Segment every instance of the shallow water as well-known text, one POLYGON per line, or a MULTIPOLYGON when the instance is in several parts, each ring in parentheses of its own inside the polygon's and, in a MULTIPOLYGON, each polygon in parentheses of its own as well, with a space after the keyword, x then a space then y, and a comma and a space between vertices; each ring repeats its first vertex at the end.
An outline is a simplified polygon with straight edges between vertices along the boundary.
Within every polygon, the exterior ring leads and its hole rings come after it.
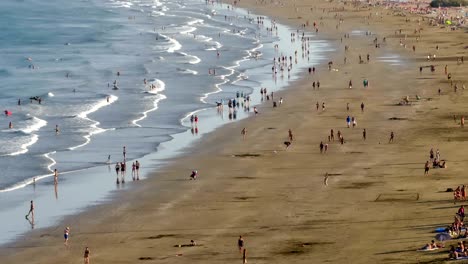
MULTIPOLYGON (((235 98, 237 92, 248 94, 261 87, 268 87, 269 91, 280 89, 296 78, 301 68, 319 64, 330 45, 326 42, 318 40, 311 34, 309 59, 303 57, 294 67, 291 76, 272 78, 271 63, 274 57, 293 54, 291 47, 301 50, 300 41, 291 44, 289 28, 279 25, 278 35, 267 32, 264 27, 272 24, 266 19, 264 26, 258 26, 249 14, 242 10, 232 11, 221 5, 206 5, 204 1, 159 1, 151 0, 117 1, 107 0, 71 1, 65 6, 56 1, 19 1, 7 0, 0 3, 1 17, 9 22, 9 26, 2 29, 0 48, 3 57, 0 61, 0 103, 13 114, 2 121, 4 128, 0 133, 0 165, 4 169, 0 181, 0 216, 6 224, 0 227, 0 236, 4 242, 29 229, 29 223, 16 222, 23 217, 29 201, 33 198, 42 211, 37 217, 35 227, 45 227, 64 216, 106 197, 109 191, 116 190, 114 172, 106 165, 108 154, 112 163, 123 160, 122 147, 126 146, 127 161, 137 159, 156 168, 163 164, 154 160, 175 155, 198 137, 235 118, 227 109, 220 115, 214 107, 215 103, 235 98), (59 195, 54 193, 51 176, 54 168, 60 171, 59 195), (191 127, 188 115, 206 108, 197 114, 201 118, 197 128, 191 127), (28 101, 31 96, 41 96, 42 103, 28 101), (114 80, 119 90, 112 90, 114 80), (8 122, 13 123, 13 129, 8 129, 8 122), (216 75, 207 74, 215 68, 216 75), (87 194, 78 196, 84 189, 87 194), (255 60, 254 51, 260 55, 255 60), (275 51, 275 43, 281 47, 275 51), (57 124, 60 132, 54 132, 57 124)), ((241 108, 236 110, 235 119, 245 118, 248 114, 241 108)), ((259 92, 252 94, 252 106, 260 101, 259 92)))

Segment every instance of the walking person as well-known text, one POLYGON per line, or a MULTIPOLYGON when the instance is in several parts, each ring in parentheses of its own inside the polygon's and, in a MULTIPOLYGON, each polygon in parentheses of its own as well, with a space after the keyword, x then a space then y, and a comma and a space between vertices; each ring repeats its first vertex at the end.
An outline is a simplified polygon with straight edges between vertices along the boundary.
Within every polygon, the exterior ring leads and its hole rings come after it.
POLYGON ((364 112, 364 108, 365 106, 363 102, 361 104, 361 111, 364 112))
POLYGON ((425 170, 424 175, 428 175, 430 167, 430 162, 428 161, 426 161, 425 166, 425 170))
POLYGON ((243 236, 239 236, 238 243, 238 248, 240 253, 242 253, 242 252, 244 248, 244 241, 242 237, 243 236))
POLYGON ((123 152, 124 162, 126 159, 126 146, 123 146, 123 152))
POLYGON ((117 177, 116 183, 118 184, 120 183, 119 176, 120 168, 120 164, 118 161, 115 166, 115 169, 117 177))
POLYGON ((245 140, 247 132, 247 129, 245 128, 243 128, 241 132, 241 134, 243 138, 243 140, 245 140))
POLYGON ((391 131, 389 141, 389 143, 393 143, 394 139, 394 133, 395 132, 391 131))
POLYGON ((34 218, 34 203, 32 199, 30 202, 30 208, 28 214, 24 217, 27 219, 29 219, 30 214, 31 215, 33 220, 34 218))
POLYGON ((362 133, 362 137, 365 142, 366 139, 366 129, 364 128, 362 133))
POLYGON ((85 247, 84 256, 84 264, 89 264, 90 262, 90 251, 88 247, 85 247))
POLYGON ((293 141, 293 134, 291 129, 289 129, 288 132, 288 137, 291 142, 293 141))
POLYGON ((64 243, 67 247, 68 245, 69 236, 70 232, 70 228, 68 227, 67 226, 64 230, 64 241, 65 239, 64 243))

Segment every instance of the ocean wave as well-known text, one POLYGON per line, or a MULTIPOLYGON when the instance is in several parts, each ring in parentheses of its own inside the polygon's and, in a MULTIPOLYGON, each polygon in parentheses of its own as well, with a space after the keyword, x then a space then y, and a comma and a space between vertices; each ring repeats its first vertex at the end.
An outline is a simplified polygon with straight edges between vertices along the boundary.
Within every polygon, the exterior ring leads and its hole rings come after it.
POLYGON ((39 137, 39 136, 35 134, 32 134, 25 139, 26 140, 21 140, 17 139, 16 142, 20 142, 20 150, 7 154, 7 156, 15 156, 27 153, 29 151, 28 147, 32 146, 34 144, 38 141, 39 137), (24 143, 21 143, 22 142, 24 143))
POLYGON ((148 110, 143 112, 141 117, 132 121, 132 124, 138 127, 140 127, 142 126, 137 123, 147 118, 148 114, 149 113, 157 110, 159 101, 163 100, 167 98, 165 95, 161 94, 156 94, 155 97, 156 97, 154 101, 153 102, 153 107, 148 110))
POLYGON ((97 126, 101 124, 97 121, 88 118, 88 115, 99 110, 101 108, 109 105, 118 100, 118 97, 113 95, 109 95, 109 100, 105 99, 99 101, 93 105, 88 109, 78 114, 77 117, 87 120, 93 123, 90 127, 91 128, 84 137, 86 141, 82 144, 67 148, 70 150, 74 150, 78 148, 82 147, 88 144, 91 140, 91 136, 95 135, 96 134, 102 133, 109 130, 114 130, 112 129, 103 129, 97 126))
POLYGON ((197 64, 201 62, 201 59, 198 57, 197 56, 188 54, 184 52, 179 52, 177 53, 185 57, 188 57, 193 58, 187 62, 190 64, 197 64))
POLYGON ((165 90, 165 83, 162 81, 158 79, 151 79, 147 81, 150 85, 150 87, 154 85, 154 88, 147 91, 145 93, 157 94, 158 93, 165 90))
POLYGON ((172 44, 167 50, 167 52, 171 53, 175 53, 174 52, 181 49, 182 47, 182 45, 176 40, 165 35, 161 34, 158 34, 161 36, 166 39, 172 44))
POLYGON ((187 74, 197 75, 198 73, 198 72, 193 70, 187 69, 177 68, 178 71, 182 73, 187 74))

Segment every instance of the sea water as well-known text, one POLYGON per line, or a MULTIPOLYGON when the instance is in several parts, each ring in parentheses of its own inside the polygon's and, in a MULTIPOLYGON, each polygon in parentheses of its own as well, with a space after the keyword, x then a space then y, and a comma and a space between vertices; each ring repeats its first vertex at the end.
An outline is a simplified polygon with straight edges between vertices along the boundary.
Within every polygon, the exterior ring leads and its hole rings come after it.
MULTIPOLYGON (((228 9, 226 5, 208 4, 203 0, 168 1, 146 0, 71 0, 66 2, 55 0, 2 0, 0 4, 0 105, 12 115, 3 115, 0 119, 0 208, 18 211, 27 202, 25 197, 37 193, 29 186, 51 185, 54 168, 60 172, 60 181, 78 184, 84 176, 80 171, 89 170, 85 177, 93 177, 92 169, 106 164, 109 154, 112 165, 123 160, 123 146, 126 146, 126 160, 139 159, 151 153, 165 151, 157 146, 190 129, 188 115, 207 108, 202 117, 221 124, 231 121, 216 114, 215 103, 235 98, 237 92, 248 94, 261 87, 268 87, 269 91, 281 88, 296 77, 273 78, 271 70, 273 58, 283 55, 293 55, 289 34, 296 31, 281 26, 282 34, 267 32, 264 28, 272 25, 272 21, 266 20, 263 26, 257 25, 255 17, 245 11, 228 9), (281 48, 276 50, 272 47, 276 44, 281 48)), ((297 68, 316 65, 324 58, 320 55, 330 47, 325 41, 310 41, 312 47, 307 59, 301 58, 297 68)), ((14 234, 15 224, 0 230, 0 234, 14 234)), ((79 200, 82 204, 105 194, 103 188, 99 194, 88 196, 88 200, 79 200)), ((69 201, 61 206, 82 207, 86 205, 69 201)))

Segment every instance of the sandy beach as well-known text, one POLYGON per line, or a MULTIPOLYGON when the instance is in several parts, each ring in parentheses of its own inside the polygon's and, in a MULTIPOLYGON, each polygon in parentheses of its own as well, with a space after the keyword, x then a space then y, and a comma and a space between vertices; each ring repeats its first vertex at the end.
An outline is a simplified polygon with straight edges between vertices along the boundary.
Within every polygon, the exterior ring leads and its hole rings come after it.
POLYGON ((273 109, 270 100, 260 106, 258 115, 224 126, 204 137, 184 156, 177 159, 132 190, 121 193, 113 203, 96 206, 79 215, 66 218, 61 226, 36 231, 11 246, 0 249, 2 263, 82 263, 85 245, 90 248, 91 263, 242 263, 242 255, 236 245, 240 235, 244 239, 248 263, 442 263, 448 259, 448 247, 459 240, 447 241, 444 249, 428 252, 416 251, 435 237, 434 228, 450 226, 461 203, 453 204, 453 193, 445 190, 468 183, 464 173, 468 167, 465 156, 468 136, 466 129, 460 127, 460 116, 468 116, 467 96, 463 86, 468 84, 467 63, 457 63, 457 58, 466 55, 467 35, 466 28, 453 31, 443 26, 430 26, 427 18, 418 22, 420 15, 402 16, 380 7, 355 7, 349 4, 311 0, 262 4, 252 0, 241 0, 239 6, 270 17, 284 24, 297 27, 307 23, 305 31, 314 32, 314 20, 319 28, 318 35, 338 46, 329 59, 333 63, 330 71, 327 64, 316 65, 316 74, 303 73, 304 77, 286 90, 275 94, 275 98, 284 97, 284 104, 273 109), (429 174, 424 176, 424 166, 431 148, 438 149, 448 168, 430 169, 429 174), (62 235, 66 225, 71 227, 70 246, 64 247, 62 235), (346 116, 355 117, 356 127, 347 128, 346 116), (190 171, 195 168, 200 172, 197 180, 189 181, 190 171), (285 150, 289 128, 293 134, 292 146, 285 150), (328 143, 328 151, 322 154, 318 145, 328 143), (345 144, 340 144, 337 135, 338 130, 343 134, 345 144), (321 81, 320 89, 313 89, 312 82, 321 81), (452 85, 444 72, 445 64, 451 76, 452 85), (428 54, 436 54, 436 60, 427 61, 428 54), (331 128, 336 140, 328 142, 331 128), (407 95, 408 105, 398 105, 407 95), (363 79, 369 80, 369 87, 363 88, 363 79), (244 140, 241 134, 243 128, 248 129, 244 140), (393 142, 389 142, 391 131, 395 134, 393 142), (435 65, 435 72, 430 72, 430 65, 435 65), (361 137, 366 128, 366 141, 361 137), (381 47, 375 48, 374 38, 381 47), (193 239, 197 246, 189 245, 193 239), (359 64, 360 54, 364 62, 359 64))

